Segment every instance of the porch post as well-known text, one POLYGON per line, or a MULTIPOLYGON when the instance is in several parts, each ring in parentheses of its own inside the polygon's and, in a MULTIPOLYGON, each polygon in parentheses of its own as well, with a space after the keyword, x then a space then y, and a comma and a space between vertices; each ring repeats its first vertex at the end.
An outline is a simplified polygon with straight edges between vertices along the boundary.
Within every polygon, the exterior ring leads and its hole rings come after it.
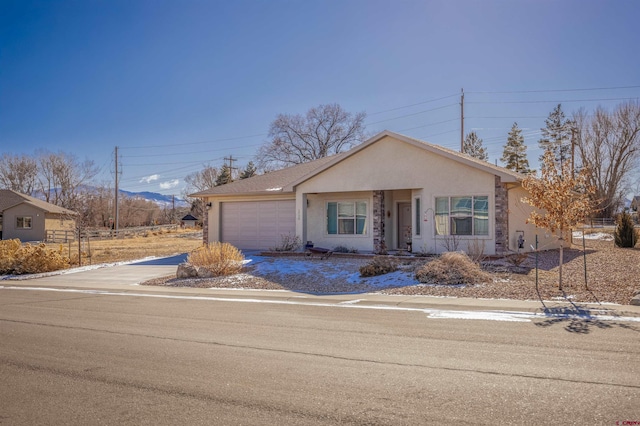
POLYGON ((296 193, 296 236, 298 236, 303 250, 307 240, 307 193, 296 193))
POLYGON ((499 176, 495 176, 495 250, 496 254, 501 254, 506 253, 509 249, 509 224, 508 201, 508 192, 505 185, 501 182, 501 178, 499 176))

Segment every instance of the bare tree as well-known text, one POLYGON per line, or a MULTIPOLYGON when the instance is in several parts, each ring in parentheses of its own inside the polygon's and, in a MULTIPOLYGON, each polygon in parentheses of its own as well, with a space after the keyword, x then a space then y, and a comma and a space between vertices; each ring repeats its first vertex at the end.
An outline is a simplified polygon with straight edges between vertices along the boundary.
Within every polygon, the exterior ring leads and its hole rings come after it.
POLYGON ((203 199, 199 198, 192 198, 188 196, 189 194, 206 190, 215 187, 219 176, 218 170, 210 165, 206 165, 202 170, 189 174, 184 179, 187 185, 182 194, 185 200, 187 200, 191 205, 191 213, 198 219, 202 220, 204 213, 203 199))
POLYGON ((640 103, 635 102, 621 104, 611 113, 599 106, 591 117, 582 109, 573 115, 577 128, 576 147, 576 152, 580 166, 589 169, 588 184, 594 188, 594 198, 597 202, 596 208, 598 216, 609 218, 615 216, 622 206, 624 195, 631 190, 631 175, 637 168, 640 157, 640 103))
POLYGON ((311 108, 305 116, 280 114, 271 124, 269 132, 270 141, 260 147, 257 156, 259 166, 263 169, 276 168, 298 164, 307 162, 342 152, 363 141, 365 137, 364 112, 354 114, 347 112, 338 104, 329 104, 311 108))
POLYGON ((76 210, 81 208, 82 199, 87 190, 86 186, 97 175, 98 170, 93 161, 89 160, 79 162, 74 155, 62 152, 57 153, 53 153, 46 151, 41 151, 39 155, 39 188, 45 196, 46 201, 71 210, 76 210))
POLYGON ((0 157, 0 186, 6 189, 10 189, 24 194, 31 195, 35 188, 38 166, 37 161, 32 156, 22 155, 13 155, 6 153, 0 157))
POLYGON ((110 227, 113 221, 113 210, 114 196, 113 189, 107 184, 92 185, 91 190, 86 192, 83 198, 82 208, 76 211, 80 214, 79 219, 83 228, 95 228, 110 227))
POLYGON ((587 184, 588 170, 584 169, 576 175, 572 176, 570 162, 564 162, 561 169, 557 169, 555 156, 553 150, 549 149, 544 154, 541 166, 541 177, 531 174, 523 180, 522 185, 530 195, 521 201, 539 209, 530 213, 527 223, 532 223, 537 227, 548 229, 552 233, 556 233, 560 242, 559 259, 559 289, 562 289, 562 273, 564 236, 591 213, 591 198, 592 189, 587 184))

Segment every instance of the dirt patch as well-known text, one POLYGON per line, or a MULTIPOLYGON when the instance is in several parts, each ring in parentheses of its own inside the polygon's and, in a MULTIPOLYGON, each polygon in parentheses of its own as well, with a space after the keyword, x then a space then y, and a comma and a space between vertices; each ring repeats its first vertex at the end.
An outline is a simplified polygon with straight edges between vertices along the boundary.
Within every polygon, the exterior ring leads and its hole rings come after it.
POLYGON ((149 232, 146 236, 112 239, 82 241, 79 245, 77 241, 63 244, 55 243, 46 244, 49 248, 57 250, 62 246, 62 253, 71 259, 71 266, 78 266, 78 253, 82 253, 82 265, 99 264, 135 260, 151 256, 162 257, 191 251, 202 245, 202 231, 185 230, 180 229, 167 232, 149 232))

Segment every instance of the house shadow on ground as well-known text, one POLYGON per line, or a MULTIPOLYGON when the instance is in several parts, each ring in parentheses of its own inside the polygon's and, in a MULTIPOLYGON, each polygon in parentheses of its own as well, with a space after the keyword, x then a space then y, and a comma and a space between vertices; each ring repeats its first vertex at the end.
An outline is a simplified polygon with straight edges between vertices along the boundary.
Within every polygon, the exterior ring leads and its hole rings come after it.
POLYGON ((176 255, 168 257, 140 261, 138 262, 132 263, 129 265, 136 266, 176 266, 183 262, 185 262, 188 255, 186 252, 182 254, 176 255))
MULTIPOLYGON (((554 250, 544 251, 538 253, 538 269, 545 271, 549 271, 559 267, 560 261, 559 250, 554 250)), ((581 261, 586 254, 587 256, 596 252, 594 249, 586 249, 585 251, 577 249, 563 249, 563 265, 569 264, 574 261, 581 261)), ((523 266, 527 273, 531 270, 535 269, 536 264, 535 253, 530 253, 527 260, 523 266)))
POLYGON ((543 306, 542 313, 548 317, 546 319, 534 322, 535 326, 542 328, 551 327, 557 325, 561 326, 568 332, 578 334, 588 334, 595 329, 605 330, 617 327, 640 333, 640 328, 628 324, 614 319, 603 319, 603 317, 620 317, 619 313, 605 307, 595 309, 591 309, 587 307, 581 306, 566 299, 570 304, 569 306, 547 307, 543 301, 543 306))

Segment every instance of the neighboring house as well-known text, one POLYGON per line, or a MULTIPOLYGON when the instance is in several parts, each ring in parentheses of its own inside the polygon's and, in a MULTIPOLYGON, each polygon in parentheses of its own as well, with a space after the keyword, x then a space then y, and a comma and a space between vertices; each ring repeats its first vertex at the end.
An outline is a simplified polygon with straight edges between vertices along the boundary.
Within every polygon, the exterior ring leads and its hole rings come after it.
POLYGON ((47 231, 56 231, 62 236, 66 230, 69 236, 75 229, 75 219, 77 213, 49 203, 33 197, 10 190, 0 190, 0 239, 18 239, 23 242, 32 241, 45 241, 47 237, 47 231))
POLYGON ((242 249, 266 249, 279 246, 283 235, 297 236, 303 244, 310 241, 317 247, 331 248, 342 246, 364 252, 376 252, 383 242, 387 249, 408 249, 430 253, 439 253, 453 249, 470 250, 481 248, 488 255, 518 251, 518 238, 522 235, 527 242, 521 250, 529 251, 536 233, 540 234, 540 245, 547 249, 557 247, 556 240, 545 240, 544 232, 525 222, 532 208, 520 200, 527 193, 521 186, 523 175, 455 151, 388 131, 384 131, 347 152, 220 186, 191 195, 203 198, 207 208, 204 224, 204 240, 228 242, 242 249))
POLYGON ((197 222, 197 218, 196 218, 190 214, 186 214, 181 220, 181 226, 184 228, 195 228, 197 222))

